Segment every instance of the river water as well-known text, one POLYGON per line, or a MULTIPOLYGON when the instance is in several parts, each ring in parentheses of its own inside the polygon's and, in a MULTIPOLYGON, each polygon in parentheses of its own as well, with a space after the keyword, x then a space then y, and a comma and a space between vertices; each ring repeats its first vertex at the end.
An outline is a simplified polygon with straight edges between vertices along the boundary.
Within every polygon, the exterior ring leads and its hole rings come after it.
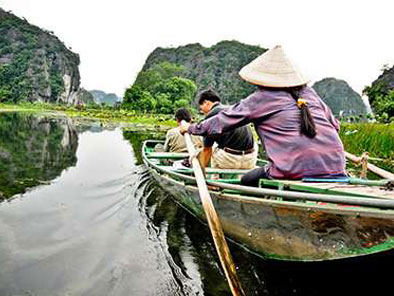
MULTIPOLYGON (((152 180, 141 160, 139 153, 143 139, 163 136, 142 131, 138 132, 127 131, 119 127, 104 127, 99 123, 83 123, 64 117, 8 113, 0 115, 0 197, 5 200, 0 203, 0 295, 230 295, 208 228, 175 203, 168 194, 160 190, 152 180)), ((357 291, 389 291, 391 286, 389 273, 383 268, 391 268, 394 261, 391 257, 373 259, 360 262, 300 264, 267 261, 248 252, 237 245, 230 243, 230 249, 236 263, 241 281, 247 295, 321 295, 325 294, 350 295, 357 291)))

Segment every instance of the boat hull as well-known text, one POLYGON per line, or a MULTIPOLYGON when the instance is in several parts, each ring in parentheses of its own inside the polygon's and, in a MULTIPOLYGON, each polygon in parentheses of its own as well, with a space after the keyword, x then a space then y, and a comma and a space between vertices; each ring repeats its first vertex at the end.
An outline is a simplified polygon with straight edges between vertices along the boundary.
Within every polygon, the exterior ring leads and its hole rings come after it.
MULTIPOLYGON (((318 261, 340 259, 362 256, 391 250, 394 246, 394 211, 352 206, 345 206, 312 202, 288 201, 280 200, 268 196, 264 198, 258 197, 246 197, 242 195, 211 191, 211 197, 216 210, 220 218, 225 234, 234 241, 262 257, 290 261, 318 261)), ((184 180, 178 180, 159 170, 145 158, 145 162, 158 185, 172 196, 175 201, 201 220, 206 220, 197 187, 193 185, 185 185, 184 180)))

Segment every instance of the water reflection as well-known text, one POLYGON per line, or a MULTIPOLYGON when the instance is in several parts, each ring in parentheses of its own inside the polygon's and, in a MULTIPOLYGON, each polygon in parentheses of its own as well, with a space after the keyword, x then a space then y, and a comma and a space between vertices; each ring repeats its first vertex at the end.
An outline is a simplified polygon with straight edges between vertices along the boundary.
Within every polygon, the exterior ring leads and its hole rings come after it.
POLYGON ((124 138, 128 140, 132 146, 136 160, 136 164, 139 165, 143 163, 142 158, 141 151, 143 142, 150 139, 155 140, 161 140, 165 139, 165 132, 161 131, 156 132, 148 131, 143 131, 145 132, 134 130, 130 130, 124 129, 123 134, 124 138))
POLYGON ((8 198, 18 193, 23 193, 27 187, 31 187, 44 183, 57 177, 65 169, 76 164, 76 152, 78 144, 78 138, 77 133, 69 118, 60 118, 56 119, 45 116, 34 116, 30 114, 10 113, 2 113, 0 116, 0 198, 8 198))
POLYGON ((173 274, 166 246, 152 236, 146 225, 145 216, 141 214, 139 203, 145 187, 145 167, 135 166, 131 147, 129 143, 123 139, 122 132, 118 129, 113 131, 94 132, 88 131, 80 133, 76 165, 65 171, 56 180, 47 186, 41 186, 27 192, 22 196, 14 198, 10 202, 0 204, 0 295, 185 295, 180 291, 177 279, 173 274))
MULTIPOLYGON (((152 240, 159 240, 167 253, 167 260, 170 264, 174 279, 176 279, 182 293, 182 295, 230 295, 231 293, 227 285, 224 274, 222 272, 219 259, 212 241, 209 229, 180 206, 172 201, 171 197, 167 195, 154 184, 149 181, 144 191, 143 197, 140 203, 141 212, 144 212, 147 218, 147 228, 152 230, 150 236, 152 240)), ((256 274, 250 272, 253 267, 249 264, 252 262, 249 257, 251 255, 232 243, 231 250, 237 253, 236 258, 240 260, 237 264, 242 271, 240 275, 248 295, 256 295, 256 293, 263 293, 264 287, 256 274)), ((259 261, 258 257, 252 259, 259 261)))

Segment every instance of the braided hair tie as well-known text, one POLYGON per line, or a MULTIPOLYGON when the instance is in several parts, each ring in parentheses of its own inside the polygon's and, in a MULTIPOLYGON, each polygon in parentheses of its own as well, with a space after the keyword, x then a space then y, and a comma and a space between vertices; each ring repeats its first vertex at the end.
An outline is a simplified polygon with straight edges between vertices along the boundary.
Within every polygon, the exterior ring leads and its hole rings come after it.
POLYGON ((302 106, 307 106, 307 104, 306 100, 305 100, 302 98, 298 98, 296 102, 299 109, 300 108, 301 110, 302 106))

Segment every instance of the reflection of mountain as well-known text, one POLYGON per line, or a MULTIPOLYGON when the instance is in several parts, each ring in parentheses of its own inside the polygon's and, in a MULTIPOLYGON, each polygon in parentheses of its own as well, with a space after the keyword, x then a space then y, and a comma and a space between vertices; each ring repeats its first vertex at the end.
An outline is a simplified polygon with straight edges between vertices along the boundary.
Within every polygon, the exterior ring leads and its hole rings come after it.
POLYGON ((60 175, 62 171, 68 167, 75 165, 77 160, 76 155, 76 151, 78 144, 78 137, 76 131, 68 118, 55 119, 46 117, 36 117, 32 115, 12 113, 0 113, 0 198, 7 198, 15 194, 24 192, 27 187, 35 186, 43 182, 51 180, 60 175))

